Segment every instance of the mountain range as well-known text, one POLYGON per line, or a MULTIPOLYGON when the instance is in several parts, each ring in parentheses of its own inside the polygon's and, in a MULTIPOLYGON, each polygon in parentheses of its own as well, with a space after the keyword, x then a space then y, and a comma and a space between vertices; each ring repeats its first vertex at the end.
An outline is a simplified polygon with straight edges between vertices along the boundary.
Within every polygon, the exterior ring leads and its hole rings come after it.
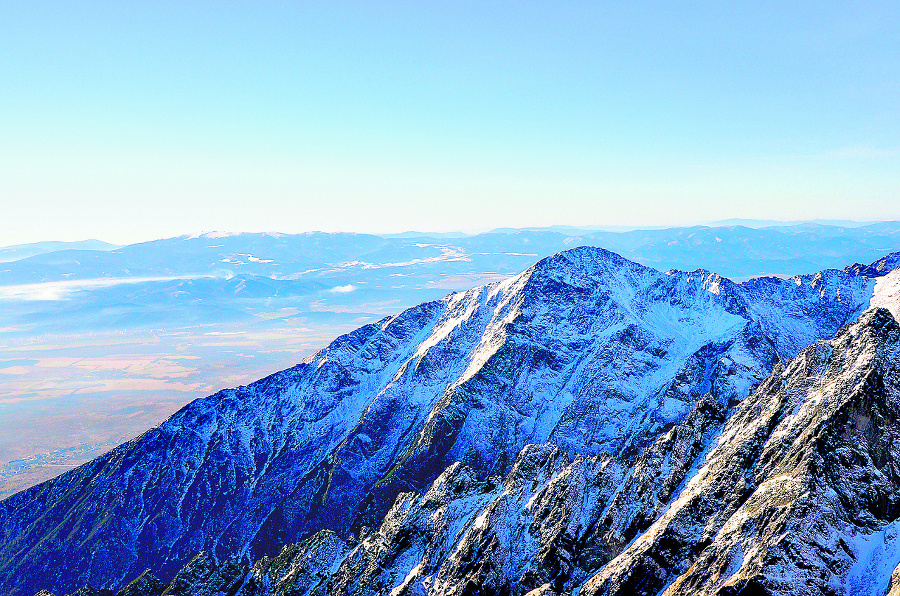
POLYGON ((192 402, 157 427, 74 470, 0 501, 0 592, 28 596, 40 589, 86 595, 102 587, 137 594, 460 594, 883 594, 900 588, 896 519, 900 516, 900 449, 898 352, 900 301, 900 252, 876 261, 787 278, 761 277, 738 283, 704 269, 659 271, 603 249, 579 247, 545 258, 516 276, 430 301, 347 333, 288 370, 192 402))
POLYGON ((504 279, 528 268, 539 259, 578 245, 601 245, 631 260, 662 270, 707 268, 736 281, 767 274, 783 276, 876 261, 898 245, 899 223, 741 221, 683 228, 614 230, 556 226, 544 229, 501 229, 474 235, 415 233, 384 235, 307 233, 301 234, 239 234, 211 233, 116 246, 97 241, 74 243, 40 243, 0 249, 0 287, 0 499, 75 466, 162 421, 191 400, 256 379, 296 363, 337 336, 416 304, 442 299, 445 294, 504 279), (38 435, 27 430, 38 425, 43 429, 38 435))

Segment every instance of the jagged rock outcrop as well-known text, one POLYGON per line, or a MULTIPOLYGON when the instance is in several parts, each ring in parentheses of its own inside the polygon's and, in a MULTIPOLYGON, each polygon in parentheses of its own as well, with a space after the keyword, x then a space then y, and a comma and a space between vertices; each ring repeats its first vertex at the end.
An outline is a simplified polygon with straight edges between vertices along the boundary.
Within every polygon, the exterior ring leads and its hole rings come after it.
POLYGON ((116 593, 116 596, 160 596, 165 587, 163 583, 154 575, 150 569, 147 570, 116 593))
POLYGON ((870 277, 874 278, 886 275, 900 266, 900 252, 893 252, 870 264, 855 263, 844 268, 844 270, 855 275, 870 277))
POLYGON ((354 592, 390 584, 403 556, 423 564, 406 585, 440 594, 483 589, 558 591, 567 589, 634 547, 628 543, 658 518, 702 457, 727 408, 743 399, 781 361, 854 320, 871 302, 874 280, 835 270, 784 280, 770 278, 738 284, 705 271, 660 273, 599 249, 580 248, 546 259, 517 277, 420 306, 348 334, 294 368, 243 387, 194 402, 155 429, 87 465, 0 502, 0 587, 17 596, 48 586, 59 592, 84 583, 118 587, 148 566, 167 582, 201 550, 215 561, 258 561, 238 588, 259 595, 284 584, 282 570, 293 570, 309 593, 354 592), (443 481, 450 468, 468 497, 452 498, 455 520, 474 519, 461 536, 404 514, 443 481), (376 538, 387 534, 400 545, 431 541, 419 550, 382 548, 376 538), (557 517, 549 526, 532 509, 538 505, 557 517), (342 539, 350 533, 361 535, 356 546, 342 539), (311 539, 284 553, 281 545, 311 539))
POLYGON ((321 530, 299 544, 285 546, 279 555, 274 557, 264 557, 253 565, 240 592, 241 596, 303 596, 329 593, 335 582, 334 576, 339 566, 351 549, 355 540, 342 540, 333 531, 321 530))
POLYGON ((336 572, 334 588, 327 594, 430 594, 450 596, 476 593, 522 595, 534 591, 563 591, 586 580, 621 550, 626 536, 638 534, 641 522, 669 499, 668 495, 681 483, 722 421, 724 408, 708 397, 680 424, 671 429, 645 450, 634 469, 629 471, 620 461, 608 456, 570 457, 553 445, 526 445, 503 481, 479 482, 472 471, 456 463, 446 470, 424 495, 401 494, 379 529, 362 540, 336 572), (622 527, 611 527, 620 518, 622 527))
POLYGON ((705 463, 667 511, 647 531, 582 587, 581 595, 644 594, 686 595, 741 594, 884 594, 900 555, 896 541, 900 501, 900 327, 888 311, 874 308, 835 339, 810 346, 784 368, 780 366, 730 417, 705 463))
POLYGON ((168 586, 162 592, 162 596, 216 596, 222 594, 234 594, 244 582, 244 578, 247 572, 247 567, 234 560, 229 560, 219 563, 208 553, 204 551, 195 556, 186 566, 177 573, 168 586))

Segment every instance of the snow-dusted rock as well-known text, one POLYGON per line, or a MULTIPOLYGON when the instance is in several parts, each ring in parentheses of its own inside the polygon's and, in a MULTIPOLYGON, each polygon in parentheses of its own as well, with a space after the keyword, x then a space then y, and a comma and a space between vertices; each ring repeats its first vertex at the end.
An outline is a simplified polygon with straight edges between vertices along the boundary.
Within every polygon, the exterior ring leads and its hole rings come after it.
POLYGON ((343 560, 352 547, 351 543, 340 538, 334 532, 323 530, 311 536, 299 544, 285 546, 276 557, 264 557, 254 564, 240 590, 241 596, 307 596, 329 593, 334 582, 332 577, 343 560))
POLYGON ((517 277, 421 305, 342 337, 297 366, 247 386, 197 400, 154 429, 85 466, 0 502, 0 589, 16 596, 47 586, 59 593, 84 584, 119 587, 148 566, 167 582, 201 550, 217 561, 275 558, 254 567, 244 585, 266 593, 284 579, 281 569, 294 569, 311 591, 328 565, 340 564, 329 590, 354 592, 369 584, 397 590, 457 593, 460 580, 508 586, 512 577, 530 590, 556 591, 597 570, 657 518, 692 470, 728 407, 741 401, 779 362, 855 320, 871 301, 874 279, 834 270, 785 280, 769 278, 738 284, 705 271, 660 273, 604 250, 582 247, 545 259, 517 277), (419 517, 406 519, 403 507, 439 507, 420 500, 438 486, 458 520, 424 531, 419 517), (428 541, 428 557, 374 540, 387 534, 400 542, 428 541), (343 536, 362 533, 361 542, 342 558, 343 536), (548 525, 531 509, 540 506, 558 517, 548 525), (282 546, 312 536, 314 540, 285 555, 282 546), (439 487, 442 478, 470 497, 451 497, 454 489, 439 487), (422 563, 417 572, 400 560, 422 563), (471 515, 477 516, 470 526, 457 526, 471 515), (523 532, 523 518, 535 527, 523 532))
POLYGON ((900 557, 896 520, 900 514, 900 326, 886 310, 874 308, 833 340, 812 345, 784 367, 779 365, 772 376, 738 407, 726 424, 704 464, 673 503, 652 526, 581 588, 580 595, 655 594, 675 595, 750 594, 817 595, 822 594, 884 594, 900 557))
POLYGON ((143 573, 116 593, 116 596, 160 596, 165 586, 149 569, 143 573))

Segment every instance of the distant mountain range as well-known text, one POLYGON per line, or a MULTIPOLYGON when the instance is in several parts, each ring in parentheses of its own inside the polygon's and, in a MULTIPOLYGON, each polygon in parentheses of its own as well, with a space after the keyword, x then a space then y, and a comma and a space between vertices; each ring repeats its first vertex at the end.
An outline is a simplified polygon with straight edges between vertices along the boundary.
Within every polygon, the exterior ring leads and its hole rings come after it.
MULTIPOLYGON (((900 268, 900 252, 870 262, 788 278, 766 277, 738 283, 703 269, 661 272, 606 250, 580 246, 541 260, 518 275, 421 304, 343 335, 290 370, 192 402, 165 422, 82 467, 0 501, 0 592, 29 596, 41 588, 69 594, 84 584, 135 594, 378 594, 382 595, 559 594, 881 594, 900 589, 896 524, 900 516, 900 369, 900 268)), ((239 266, 253 271, 264 260, 279 261, 275 236, 270 249, 244 253, 239 266)), ((222 238, 182 239, 186 263, 222 238)), ((369 257, 359 271, 388 269, 387 258, 369 257)), ((700 228, 678 238, 719 233, 700 228)))
POLYGON ((851 220, 832 220, 822 219, 790 221, 770 220, 748 219, 732 218, 727 220, 720 220, 706 223, 705 225, 716 227, 741 226, 753 228, 782 227, 790 227, 813 224, 814 225, 824 225, 845 228, 850 228, 863 227, 878 222, 862 222, 851 220))
POLYGON ((104 251, 119 248, 115 245, 93 239, 89 240, 72 242, 49 241, 34 243, 0 247, 0 263, 18 260, 36 255, 70 249, 77 250, 95 250, 104 251))
POLYGON ((0 293, 8 325, 22 326, 32 333, 115 327, 175 327, 188 323, 252 318, 259 300, 287 302, 307 312, 313 299, 333 298, 337 288, 345 288, 357 304, 389 295, 407 305, 439 297, 446 291, 513 274, 528 267, 535 260, 578 245, 602 246, 630 259, 661 270, 707 268, 737 281, 760 275, 788 275, 876 260, 900 244, 900 222, 883 222, 853 227, 807 224, 756 229, 742 226, 676 228, 620 232, 567 228, 548 230, 507 230, 468 236, 402 234, 389 237, 355 234, 209 234, 152 241, 117 248, 90 240, 85 244, 44 243, 0 249, 0 253, 19 257, 0 268, 0 293), (77 298, 62 305, 54 298, 77 298))

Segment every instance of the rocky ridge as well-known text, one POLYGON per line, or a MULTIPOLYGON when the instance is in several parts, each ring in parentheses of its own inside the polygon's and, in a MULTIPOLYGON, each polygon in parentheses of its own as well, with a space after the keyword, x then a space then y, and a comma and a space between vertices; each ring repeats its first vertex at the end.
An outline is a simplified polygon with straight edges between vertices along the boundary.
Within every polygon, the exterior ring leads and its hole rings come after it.
MULTIPOLYGON (((43 585, 120 585, 148 566, 171 580, 169 594, 219 578, 217 592, 249 594, 351 593, 524 593, 528 590, 613 592, 636 572, 613 573, 645 543, 696 480, 704 457, 712 457, 727 415, 776 365, 854 320, 871 303, 874 280, 838 270, 786 280, 764 279, 737 284, 704 271, 659 273, 602 250, 582 248, 547 259, 516 278, 429 303, 343 337, 299 366, 249 386, 199 400, 159 427, 91 464, 0 503, 0 527, 10 540, 4 548, 2 573, 40 573, 43 585), (66 569, 58 569, 53 547, 34 539, 43 533, 76 545, 66 569), (100 562, 90 554, 103 550, 113 556, 100 562), (277 550, 305 535, 303 542, 277 550)), ((654 593, 676 579, 666 575, 654 593)))
POLYGON ((506 477, 480 480, 471 469, 456 462, 445 470, 425 493, 401 493, 378 528, 347 540, 325 530, 249 567, 228 562, 220 566, 203 552, 164 591, 161 585, 139 594, 231 594, 241 596, 373 594, 660 594, 667 596, 695 594, 886 594, 898 584, 892 572, 900 561, 900 334, 900 326, 887 310, 875 308, 833 339, 812 345, 791 361, 779 366, 725 421, 723 406, 706 397, 688 416, 644 450, 632 470, 625 470, 609 457, 570 457, 553 445, 526 445, 506 477))

